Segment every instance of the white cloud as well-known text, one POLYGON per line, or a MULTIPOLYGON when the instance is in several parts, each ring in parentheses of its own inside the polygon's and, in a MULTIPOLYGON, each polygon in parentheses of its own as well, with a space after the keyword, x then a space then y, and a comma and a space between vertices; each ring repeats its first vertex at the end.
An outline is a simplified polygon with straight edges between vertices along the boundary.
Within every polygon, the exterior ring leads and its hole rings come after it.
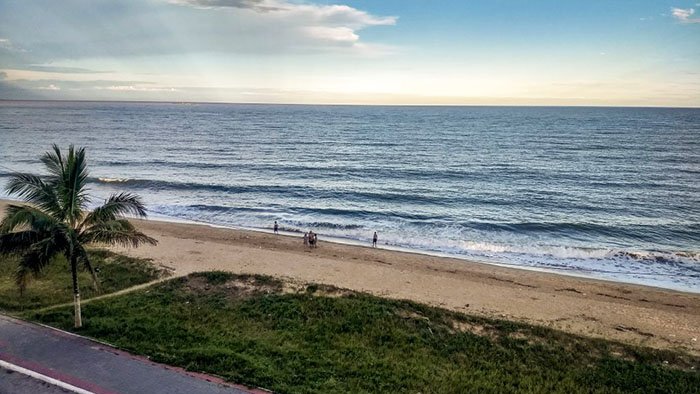
POLYGON ((58 86, 53 84, 49 84, 48 86, 41 86, 34 89, 41 90, 58 91, 62 89, 58 86))
POLYGON ((398 49, 383 42, 371 41, 363 35, 364 29, 383 28, 397 23, 397 17, 373 14, 369 11, 342 4, 327 3, 323 0, 130 0, 125 7, 110 7, 111 2, 95 1, 87 2, 77 1, 79 8, 50 0, 37 9, 28 2, 17 2, 27 8, 26 13, 36 12, 36 25, 43 28, 37 29, 0 13, 0 63, 3 68, 9 68, 71 74, 113 74, 102 70, 118 70, 124 63, 116 59, 135 58, 145 63, 158 57, 174 57, 173 64, 182 64, 191 58, 191 69, 207 68, 209 59, 257 56, 282 57, 327 54, 335 56, 373 57, 396 53, 398 49), (93 60, 91 67, 86 67, 85 59, 93 60), (111 62, 95 61, 109 58, 111 62))
POLYGON ((302 30, 310 37, 316 38, 321 41, 326 41, 330 42, 354 44, 359 40, 359 36, 351 29, 347 27, 338 27, 316 26, 307 27, 302 30))
POLYGON ((695 18, 691 17, 695 14, 695 9, 691 8, 686 9, 680 8, 671 8, 672 16, 678 20, 683 23, 700 23, 700 18, 695 18))
POLYGON ((285 14, 290 17, 295 17, 302 21, 309 23, 318 25, 345 26, 354 29, 360 29, 368 26, 395 25, 397 20, 396 16, 381 17, 375 16, 363 11, 344 5, 321 5, 307 4, 293 5, 289 4, 289 8, 277 12, 285 14))
POLYGON ((10 51, 19 52, 26 52, 25 50, 14 45, 10 39, 4 38, 0 38, 0 48, 10 51))
POLYGON ((367 26, 388 25, 395 25, 397 17, 393 16, 381 17, 372 15, 367 12, 345 5, 324 5, 307 3, 303 4, 292 3, 284 0, 169 0, 173 4, 191 6, 195 8, 204 9, 221 8, 250 10, 260 13, 268 13, 287 18, 295 18, 301 22, 318 25, 345 26, 355 29, 360 29, 367 26))
POLYGON ((264 25, 273 26, 278 31, 282 33, 282 42, 295 42, 299 47, 344 48, 353 48, 359 53, 368 53, 367 48, 372 46, 372 52, 376 54, 384 47, 361 43, 358 31, 367 27, 395 25, 398 17, 392 16, 376 16, 364 11, 345 5, 327 5, 308 3, 294 3, 284 0, 169 0, 170 3, 202 9, 217 9, 228 10, 232 13, 238 13, 247 12, 250 21, 257 19, 264 25))
POLYGON ((177 90, 175 88, 159 87, 151 87, 135 85, 111 85, 113 86, 101 87, 95 87, 95 89, 101 89, 113 91, 120 91, 143 92, 173 92, 177 90))
POLYGON ((346 26, 353 28, 361 28, 366 26, 383 25, 394 25, 397 18, 393 16, 385 17, 378 17, 346 5, 324 5, 309 3, 294 3, 284 0, 168 0, 173 4, 185 5, 203 9, 219 8, 224 9, 243 9, 263 13, 274 13, 289 17, 298 17, 303 20, 323 24, 346 26))

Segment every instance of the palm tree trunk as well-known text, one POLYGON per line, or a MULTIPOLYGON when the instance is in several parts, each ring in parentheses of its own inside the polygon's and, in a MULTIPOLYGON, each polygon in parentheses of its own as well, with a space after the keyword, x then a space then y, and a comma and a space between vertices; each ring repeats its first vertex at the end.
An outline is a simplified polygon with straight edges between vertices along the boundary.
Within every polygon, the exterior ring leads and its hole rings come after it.
POLYGON ((77 261, 77 257, 75 254, 71 254, 70 259, 72 279, 74 299, 74 328, 80 328, 82 325, 80 297, 78 282, 77 261))

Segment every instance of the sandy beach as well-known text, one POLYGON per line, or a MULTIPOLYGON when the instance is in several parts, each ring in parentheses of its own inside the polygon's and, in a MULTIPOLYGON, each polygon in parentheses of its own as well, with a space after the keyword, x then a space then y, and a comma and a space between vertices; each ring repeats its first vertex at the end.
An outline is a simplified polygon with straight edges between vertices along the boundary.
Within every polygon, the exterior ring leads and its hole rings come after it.
MULTIPOLYGON (((117 252, 150 259, 170 269, 177 276, 199 271, 215 270, 272 275, 293 281, 323 283, 391 298, 412 300, 470 314, 514 320, 551 327, 582 335, 618 340, 628 343, 659 348, 681 349, 700 356, 700 294, 686 293, 650 287, 589 279, 504 267, 456 259, 327 242, 320 235, 320 247, 310 250, 303 246, 301 236, 276 235, 260 232, 150 220, 138 220, 136 225, 149 235, 159 240, 159 245, 130 249, 115 248, 117 252)), ((0 201, 0 210, 4 211, 7 201, 0 201)))

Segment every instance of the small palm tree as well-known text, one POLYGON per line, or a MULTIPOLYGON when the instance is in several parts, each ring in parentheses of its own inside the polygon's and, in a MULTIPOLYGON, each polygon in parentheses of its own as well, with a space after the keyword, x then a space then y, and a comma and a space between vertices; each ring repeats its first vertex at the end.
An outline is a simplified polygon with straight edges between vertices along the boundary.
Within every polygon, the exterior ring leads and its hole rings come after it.
POLYGON ((142 244, 157 244, 156 240, 138 231, 122 215, 146 216, 145 208, 138 196, 128 193, 121 193, 110 196, 103 205, 90 212, 85 209, 89 201, 87 185, 88 174, 84 147, 77 150, 71 145, 66 156, 62 155, 59 147, 53 144, 53 151, 47 152, 40 158, 50 175, 42 177, 23 173, 13 174, 7 187, 7 192, 26 201, 28 205, 8 205, 4 219, 0 223, 0 254, 11 254, 20 256, 15 279, 21 293, 26 287, 31 275, 37 276, 58 255, 63 255, 70 264, 74 297, 75 328, 82 326, 78 277, 78 269, 82 268, 91 273, 94 287, 98 290, 98 280, 85 248, 92 244, 119 245, 136 247, 142 244))

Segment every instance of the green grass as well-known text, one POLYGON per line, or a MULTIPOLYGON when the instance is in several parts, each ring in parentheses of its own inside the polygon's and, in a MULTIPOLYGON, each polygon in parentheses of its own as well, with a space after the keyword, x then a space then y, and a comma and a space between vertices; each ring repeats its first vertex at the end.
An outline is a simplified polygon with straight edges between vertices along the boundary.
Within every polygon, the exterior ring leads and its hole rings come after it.
MULTIPOLYGON (((21 296, 13 278, 17 265, 17 257, 0 256, 0 311, 11 312, 19 312, 68 302, 72 302, 72 285, 69 265, 63 256, 57 257, 38 278, 33 279, 21 296)), ((104 250, 91 250, 89 253, 93 266, 99 269, 98 277, 100 280, 101 294, 106 294, 136 285, 154 280, 162 276, 164 272, 156 268, 148 260, 127 257, 104 250)), ((86 299, 97 295, 92 286, 92 280, 88 272, 79 272, 79 279, 81 298, 86 299)))
MULTIPOLYGON (((85 324, 80 333, 106 341, 133 352, 150 356, 153 360, 218 375, 235 382, 291 393, 399 392, 444 393, 484 392, 559 392, 563 393, 616 392, 697 392, 700 387, 699 359, 687 355, 634 347, 606 341, 579 337, 550 329, 503 321, 479 318, 405 301, 389 300, 321 285, 291 289, 280 281, 264 276, 238 276, 221 272, 210 272, 174 279, 144 290, 88 304, 84 307, 85 324)), ((29 318, 70 330, 73 322, 70 307, 24 315, 29 318)))

